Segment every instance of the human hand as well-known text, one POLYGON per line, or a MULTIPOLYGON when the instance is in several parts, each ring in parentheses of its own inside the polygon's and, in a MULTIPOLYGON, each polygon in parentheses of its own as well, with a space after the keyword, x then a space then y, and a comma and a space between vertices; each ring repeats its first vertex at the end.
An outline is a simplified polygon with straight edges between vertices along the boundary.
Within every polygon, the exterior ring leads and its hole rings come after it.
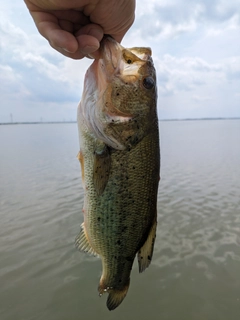
POLYGON ((47 39, 52 47, 64 55, 74 59, 81 59, 86 56, 98 59, 100 42, 104 34, 109 34, 119 43, 132 24, 134 20, 135 4, 135 0, 24 0, 31 14, 40 34, 47 39))

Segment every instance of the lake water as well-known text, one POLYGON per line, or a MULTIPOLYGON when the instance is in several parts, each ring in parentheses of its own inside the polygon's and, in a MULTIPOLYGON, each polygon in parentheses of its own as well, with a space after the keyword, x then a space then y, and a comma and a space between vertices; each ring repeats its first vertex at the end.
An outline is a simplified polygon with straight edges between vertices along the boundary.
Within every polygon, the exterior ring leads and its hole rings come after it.
POLYGON ((80 169, 76 156, 78 152, 77 124, 1 125, 0 130, 0 320, 51 320, 104 319, 125 320, 131 317, 140 320, 152 319, 171 320, 240 320, 240 120, 215 120, 213 121, 182 121, 160 122, 162 164, 158 200, 158 226, 156 243, 152 264, 143 274, 138 274, 136 262, 132 271, 130 289, 123 303, 116 310, 109 312, 105 304, 107 296, 99 297, 97 291, 101 268, 100 260, 77 251, 74 246, 74 239, 79 231, 79 226, 82 221, 83 191, 81 186, 80 169))

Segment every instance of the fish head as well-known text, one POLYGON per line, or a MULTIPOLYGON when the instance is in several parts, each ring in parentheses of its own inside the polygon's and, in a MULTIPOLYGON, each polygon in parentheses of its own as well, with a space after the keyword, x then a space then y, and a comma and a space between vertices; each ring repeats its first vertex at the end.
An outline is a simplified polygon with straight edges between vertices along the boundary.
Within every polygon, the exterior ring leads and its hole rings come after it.
MULTIPOLYGON (((104 101, 104 108, 102 111, 109 115, 111 120, 114 116, 118 119, 123 121, 137 116, 141 113, 145 115, 150 111, 149 108, 152 104, 152 100, 156 94, 156 75, 151 56, 151 48, 133 48, 127 49, 122 46, 111 37, 106 37, 101 44, 101 57, 98 68, 99 78, 101 84, 104 86, 104 93, 102 97, 104 101)), ((103 102, 100 106, 100 109, 103 105, 103 102)))
POLYGON ((85 116, 86 114, 89 128, 95 132, 96 136, 107 144, 117 149, 123 149, 127 146, 123 143, 126 134, 132 133, 138 126, 139 130, 135 135, 143 136, 145 131, 151 126, 151 122, 156 118, 156 103, 157 97, 156 78, 156 74, 152 59, 151 57, 152 53, 150 48, 135 47, 130 49, 125 48, 109 36, 105 36, 101 43, 100 50, 100 59, 95 60, 88 70, 85 78, 84 95, 82 100, 85 116))

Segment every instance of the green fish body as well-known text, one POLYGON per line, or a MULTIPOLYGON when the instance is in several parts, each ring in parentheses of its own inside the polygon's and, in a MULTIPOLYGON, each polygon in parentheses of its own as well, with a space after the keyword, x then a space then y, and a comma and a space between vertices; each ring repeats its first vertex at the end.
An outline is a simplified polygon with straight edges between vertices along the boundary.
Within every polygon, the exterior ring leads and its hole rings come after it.
POLYGON ((147 48, 136 48, 126 49, 110 37, 106 37, 101 43, 101 58, 94 61, 86 73, 83 94, 78 110, 78 121, 80 145, 79 159, 81 164, 83 186, 85 191, 84 206, 84 220, 79 234, 76 239, 76 245, 79 250, 98 255, 102 261, 102 274, 98 289, 100 294, 109 293, 107 304, 109 310, 115 309, 122 301, 127 294, 133 262, 137 253, 140 272, 144 271, 150 264, 152 257, 157 225, 157 194, 159 179, 160 157, 159 145, 158 122, 156 109, 157 95, 155 71, 151 57, 151 50, 147 48))

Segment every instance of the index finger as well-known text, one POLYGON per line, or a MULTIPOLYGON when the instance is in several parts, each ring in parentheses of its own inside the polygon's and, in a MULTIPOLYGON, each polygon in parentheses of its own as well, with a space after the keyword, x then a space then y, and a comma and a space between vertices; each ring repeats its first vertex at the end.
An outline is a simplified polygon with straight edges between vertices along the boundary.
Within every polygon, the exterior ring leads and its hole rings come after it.
POLYGON ((59 24, 58 18, 51 13, 48 12, 34 11, 31 14, 40 34, 48 40, 52 47, 56 48, 57 47, 63 48, 64 49, 68 52, 69 52, 73 53, 77 51, 78 47, 78 43, 74 35, 62 29, 59 24))

